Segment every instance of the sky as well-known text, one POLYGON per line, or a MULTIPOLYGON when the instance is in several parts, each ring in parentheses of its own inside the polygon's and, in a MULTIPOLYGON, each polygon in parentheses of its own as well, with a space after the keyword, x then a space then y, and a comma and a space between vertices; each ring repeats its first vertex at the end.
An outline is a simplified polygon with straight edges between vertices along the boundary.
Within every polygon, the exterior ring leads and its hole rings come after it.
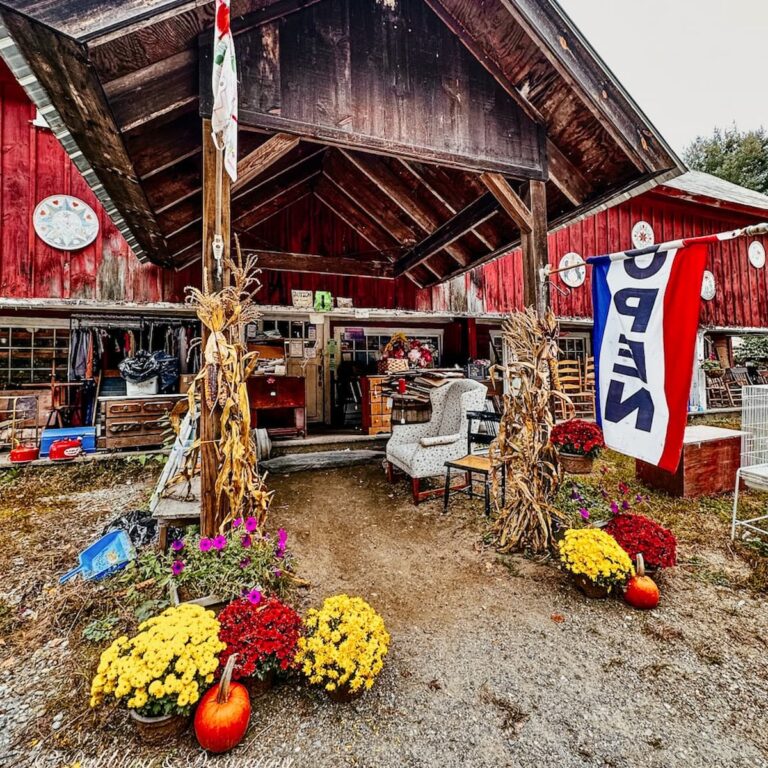
POLYGON ((559 0, 560 4, 646 115, 679 155, 698 135, 710 135, 715 127, 726 127, 735 122, 741 130, 768 127, 768 0, 559 0))

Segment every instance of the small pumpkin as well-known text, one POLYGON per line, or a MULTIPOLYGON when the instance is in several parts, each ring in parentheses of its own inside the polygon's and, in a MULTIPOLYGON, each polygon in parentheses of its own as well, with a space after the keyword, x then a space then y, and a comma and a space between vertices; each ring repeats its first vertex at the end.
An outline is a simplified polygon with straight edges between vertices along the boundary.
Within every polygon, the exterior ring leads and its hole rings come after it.
POLYGON ((654 608, 658 605, 660 596, 658 586, 649 576, 645 575, 644 561, 642 554, 638 553, 636 559, 636 574, 629 579, 625 592, 625 600, 633 607, 641 609, 650 609, 654 608))
POLYGON ((195 713, 194 724, 195 734, 202 748, 213 753, 222 753, 231 750, 241 742, 247 730, 251 712, 250 697, 244 685, 231 681, 232 671, 238 654, 233 654, 228 660, 220 681, 204 694, 195 713))

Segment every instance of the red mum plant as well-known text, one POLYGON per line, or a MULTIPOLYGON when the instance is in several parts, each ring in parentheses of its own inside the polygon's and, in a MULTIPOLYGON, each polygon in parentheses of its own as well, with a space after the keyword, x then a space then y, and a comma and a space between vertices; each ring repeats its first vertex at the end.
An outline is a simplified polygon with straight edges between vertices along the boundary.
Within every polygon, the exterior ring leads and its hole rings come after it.
POLYGON ((593 422, 577 419, 573 419, 558 424, 553 427, 550 437, 552 443, 562 452, 595 458, 605 446, 602 432, 599 426, 593 422))
POLYGON ((612 536, 634 561, 638 553, 642 554, 647 567, 652 569, 670 567, 676 565, 676 551, 677 541, 673 533, 646 516, 634 514, 616 514, 603 529, 612 536))
POLYGON ((256 601, 246 598, 234 601, 225 607, 218 617, 220 624, 219 638, 227 646, 220 656, 220 673, 224 668, 229 658, 234 652, 238 654, 232 677, 238 680, 251 677, 263 679, 273 673, 284 672, 294 667, 298 641, 302 627, 301 617, 293 608, 274 597, 256 601))

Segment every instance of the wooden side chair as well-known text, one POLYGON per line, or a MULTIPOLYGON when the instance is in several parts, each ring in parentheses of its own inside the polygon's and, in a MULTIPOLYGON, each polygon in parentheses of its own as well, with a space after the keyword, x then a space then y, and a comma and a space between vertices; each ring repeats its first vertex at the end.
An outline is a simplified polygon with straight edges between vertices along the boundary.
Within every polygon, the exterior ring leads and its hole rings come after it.
POLYGON ((491 510, 490 497, 491 475, 491 462, 488 452, 489 445, 497 438, 501 419, 501 414, 489 411, 470 411, 467 415, 468 423, 467 446, 467 455, 461 458, 445 462, 444 514, 448 512, 449 501, 451 493, 464 493, 471 499, 478 495, 474 489, 474 475, 480 475, 483 486, 483 494, 486 516, 490 516, 491 510), (465 475, 466 481, 464 486, 451 487, 451 474, 454 469, 465 475), (474 445, 483 446, 482 452, 473 452, 474 445))
POLYGON ((741 407, 742 403, 742 388, 751 384, 747 368, 745 367, 733 367, 726 370, 724 378, 732 399, 733 407, 741 407))
MULTIPOLYGON (((574 417, 579 418, 594 418, 595 411, 594 390, 594 363, 592 357, 591 379, 591 387, 588 378, 588 369, 578 360, 564 360, 558 361, 558 390, 570 398, 574 408, 574 417)), ((565 418, 563 403, 556 401, 556 417, 565 418)))
POLYGON ((734 404, 731 392, 725 381, 724 377, 718 377, 706 376, 706 386, 707 404, 708 408, 717 409, 733 408, 734 404))

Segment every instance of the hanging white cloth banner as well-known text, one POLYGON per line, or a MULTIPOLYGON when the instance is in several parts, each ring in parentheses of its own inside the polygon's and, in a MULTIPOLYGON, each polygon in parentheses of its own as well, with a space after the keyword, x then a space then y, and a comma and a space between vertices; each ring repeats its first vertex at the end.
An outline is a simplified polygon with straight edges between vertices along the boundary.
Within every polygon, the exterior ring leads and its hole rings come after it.
POLYGON ((224 167, 233 182, 237 180, 237 141, 238 119, 237 67, 233 40, 230 24, 230 0, 216 0, 216 7, 212 80, 212 89, 214 100, 211 119, 213 138, 217 146, 224 151, 224 167))

